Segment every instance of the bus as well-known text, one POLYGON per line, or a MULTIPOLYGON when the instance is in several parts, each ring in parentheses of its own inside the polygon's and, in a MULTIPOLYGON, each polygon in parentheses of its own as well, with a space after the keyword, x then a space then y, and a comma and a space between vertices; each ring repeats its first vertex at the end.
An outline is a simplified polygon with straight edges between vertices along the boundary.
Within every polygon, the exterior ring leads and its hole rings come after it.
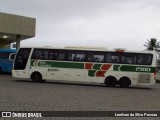
POLYGON ((91 48, 91 49, 80 47, 67 48, 37 47, 20 47, 15 57, 12 73, 13 77, 18 78, 28 78, 36 82, 42 82, 46 80, 71 81, 87 82, 102 83, 112 87, 114 86, 127 87, 131 85, 155 85, 156 65, 156 53, 151 51, 132 52, 125 50, 111 50, 111 51, 104 49, 97 49, 91 48))
POLYGON ((17 49, 0 49, 0 74, 7 72, 5 73, 11 73, 12 72, 13 60, 14 58, 9 59, 11 58, 9 57, 13 54, 15 54, 16 50, 17 49))

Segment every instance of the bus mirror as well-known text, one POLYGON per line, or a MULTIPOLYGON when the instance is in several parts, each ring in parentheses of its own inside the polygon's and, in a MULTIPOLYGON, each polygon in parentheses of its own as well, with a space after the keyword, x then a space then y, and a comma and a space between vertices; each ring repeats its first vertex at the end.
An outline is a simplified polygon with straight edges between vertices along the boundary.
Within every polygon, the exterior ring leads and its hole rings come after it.
POLYGON ((14 60, 15 56, 15 53, 11 53, 9 56, 9 60, 14 60))

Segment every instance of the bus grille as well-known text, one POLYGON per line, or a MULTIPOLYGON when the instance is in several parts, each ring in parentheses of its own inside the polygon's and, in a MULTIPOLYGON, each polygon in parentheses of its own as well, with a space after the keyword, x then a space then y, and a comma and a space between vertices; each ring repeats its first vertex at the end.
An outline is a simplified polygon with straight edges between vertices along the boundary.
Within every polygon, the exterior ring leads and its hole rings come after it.
POLYGON ((138 84, 139 83, 150 83, 150 79, 151 75, 149 74, 139 74, 138 84))

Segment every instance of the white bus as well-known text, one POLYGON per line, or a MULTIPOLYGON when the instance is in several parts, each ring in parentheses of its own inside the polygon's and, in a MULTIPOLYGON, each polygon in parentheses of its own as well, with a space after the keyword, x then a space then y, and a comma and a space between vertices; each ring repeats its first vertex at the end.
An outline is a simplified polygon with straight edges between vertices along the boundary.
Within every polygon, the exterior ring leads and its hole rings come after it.
POLYGON ((27 78, 31 79, 36 82, 41 82, 45 80, 52 80, 75 81, 103 83, 107 86, 113 86, 118 85, 121 87, 128 87, 131 85, 155 85, 156 63, 156 53, 149 51, 135 52, 131 52, 124 50, 114 50, 110 51, 103 49, 93 49, 95 48, 90 49, 86 48, 57 48, 35 47, 21 47, 17 52, 13 67, 12 73, 13 77, 18 78, 27 78))

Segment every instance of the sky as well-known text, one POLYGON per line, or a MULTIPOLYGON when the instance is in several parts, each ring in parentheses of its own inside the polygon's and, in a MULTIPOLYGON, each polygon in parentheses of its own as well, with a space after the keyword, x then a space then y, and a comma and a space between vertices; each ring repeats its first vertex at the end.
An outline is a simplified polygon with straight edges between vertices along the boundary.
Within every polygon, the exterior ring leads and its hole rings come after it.
POLYGON ((25 0, 1 0, 0 5, 0 12, 8 13, 13 14, 30 17, 36 18, 36 37, 21 41, 21 46, 51 46, 55 47, 74 46, 86 46, 105 47, 110 50, 116 48, 124 48, 128 50, 145 50, 144 44, 151 38, 156 38, 159 42, 160 40, 160 0, 25 0))

